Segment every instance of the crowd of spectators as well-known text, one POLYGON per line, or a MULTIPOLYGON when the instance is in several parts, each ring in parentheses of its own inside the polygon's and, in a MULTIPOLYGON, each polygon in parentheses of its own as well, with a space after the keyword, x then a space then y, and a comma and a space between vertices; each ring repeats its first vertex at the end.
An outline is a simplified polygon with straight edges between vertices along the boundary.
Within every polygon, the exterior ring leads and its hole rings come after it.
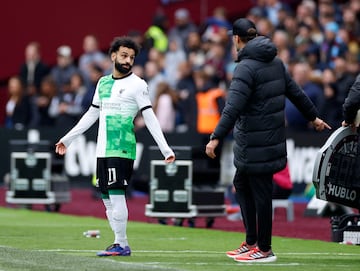
MULTIPOLYGON (((331 0, 304 0, 294 7, 277 0, 258 0, 255 6, 247 12, 246 17, 254 21, 260 35, 265 35, 271 38, 278 48, 278 57, 282 59, 289 71, 316 105, 320 112, 319 116, 335 128, 341 126, 342 116, 342 104, 350 87, 359 71, 360 43, 360 0, 339 1, 331 0)), ((232 26, 225 8, 218 6, 209 18, 199 24, 194 23, 188 10, 181 8, 174 12, 174 25, 169 25, 169 19, 164 13, 158 12, 154 14, 153 21, 146 31, 130 30, 127 34, 142 45, 142 49, 133 67, 133 72, 147 81, 155 111, 165 132, 181 132, 196 129, 197 111, 196 94, 212 87, 226 89, 230 82, 237 54, 233 47, 231 37, 226 33, 232 26), (198 84, 204 78, 208 80, 206 84, 198 84)), ((30 42, 25 49, 26 58, 18 73, 8 80, 8 101, 3 111, 6 116, 5 126, 10 129, 21 129, 29 127, 48 126, 72 127, 89 106, 98 80, 101 76, 110 72, 112 68, 107 54, 100 50, 97 38, 91 34, 83 38, 83 54, 77 59, 73 58, 71 47, 65 44, 57 49, 57 64, 51 67, 42 61, 40 43, 30 42)), ((310 129, 308 124, 291 104, 286 103, 286 124, 291 128, 303 130, 310 129)), ((140 117, 136 119, 136 127, 142 127, 143 123, 140 117)))

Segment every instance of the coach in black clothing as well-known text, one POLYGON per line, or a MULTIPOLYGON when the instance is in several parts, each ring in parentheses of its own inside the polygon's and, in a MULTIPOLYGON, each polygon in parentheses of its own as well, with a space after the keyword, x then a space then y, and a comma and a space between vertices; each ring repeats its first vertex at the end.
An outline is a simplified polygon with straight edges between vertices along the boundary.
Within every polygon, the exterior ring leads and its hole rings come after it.
POLYGON ((236 250, 227 252, 228 256, 242 262, 256 261, 265 262, 275 261, 276 258, 271 249, 272 221, 272 177, 274 173, 284 168, 287 160, 285 130, 285 117, 284 110, 286 97, 299 109, 307 120, 312 123, 316 130, 320 131, 326 128, 330 128, 327 123, 317 117, 317 110, 311 101, 297 84, 293 81, 281 60, 276 57, 277 49, 268 37, 258 36, 255 24, 247 19, 241 18, 234 22, 232 32, 233 42, 238 51, 238 64, 234 72, 232 81, 229 87, 226 105, 222 113, 221 119, 211 136, 206 148, 206 152, 209 157, 214 158, 217 145, 233 128, 235 142, 234 153, 234 163, 237 169, 234 179, 234 184, 241 208, 246 234, 246 241, 236 250))

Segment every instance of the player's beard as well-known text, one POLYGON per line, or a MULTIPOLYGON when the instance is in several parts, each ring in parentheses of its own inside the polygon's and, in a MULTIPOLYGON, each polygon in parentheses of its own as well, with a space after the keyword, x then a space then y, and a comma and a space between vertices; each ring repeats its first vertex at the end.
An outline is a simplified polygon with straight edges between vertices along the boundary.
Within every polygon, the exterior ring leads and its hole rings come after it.
POLYGON ((124 74, 128 74, 130 71, 132 67, 130 64, 126 64, 129 66, 127 68, 124 64, 118 63, 120 62, 115 61, 115 68, 119 73, 124 74))

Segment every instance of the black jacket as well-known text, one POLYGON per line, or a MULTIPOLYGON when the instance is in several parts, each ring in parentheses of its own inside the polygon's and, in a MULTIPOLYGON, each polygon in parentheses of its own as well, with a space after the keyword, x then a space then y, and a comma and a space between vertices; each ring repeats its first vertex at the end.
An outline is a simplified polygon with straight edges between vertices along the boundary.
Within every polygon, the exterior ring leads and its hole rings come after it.
POLYGON ((343 110, 344 120, 349 124, 353 123, 355 120, 357 112, 360 108, 360 75, 358 75, 355 81, 351 87, 349 91, 348 95, 343 104, 343 110))
POLYGON ((229 87, 227 101, 220 120, 214 132, 215 137, 222 139, 233 129, 235 142, 234 153, 234 163, 237 169, 243 172, 253 174, 274 173, 284 168, 287 161, 285 129, 285 117, 284 110, 286 96, 301 111, 305 118, 312 122, 318 114, 316 108, 300 87, 292 80, 281 60, 276 58, 277 50, 275 46, 268 38, 261 36, 248 42, 238 55, 238 64, 234 72, 232 81, 229 87))

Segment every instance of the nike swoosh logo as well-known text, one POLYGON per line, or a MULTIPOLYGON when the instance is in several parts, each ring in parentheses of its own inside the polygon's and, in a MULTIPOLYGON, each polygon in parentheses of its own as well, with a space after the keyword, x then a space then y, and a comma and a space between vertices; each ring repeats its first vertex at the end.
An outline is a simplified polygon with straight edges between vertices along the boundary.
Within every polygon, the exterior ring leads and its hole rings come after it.
POLYGON ((108 184, 109 186, 117 182, 117 180, 113 180, 115 181, 108 181, 108 184))

